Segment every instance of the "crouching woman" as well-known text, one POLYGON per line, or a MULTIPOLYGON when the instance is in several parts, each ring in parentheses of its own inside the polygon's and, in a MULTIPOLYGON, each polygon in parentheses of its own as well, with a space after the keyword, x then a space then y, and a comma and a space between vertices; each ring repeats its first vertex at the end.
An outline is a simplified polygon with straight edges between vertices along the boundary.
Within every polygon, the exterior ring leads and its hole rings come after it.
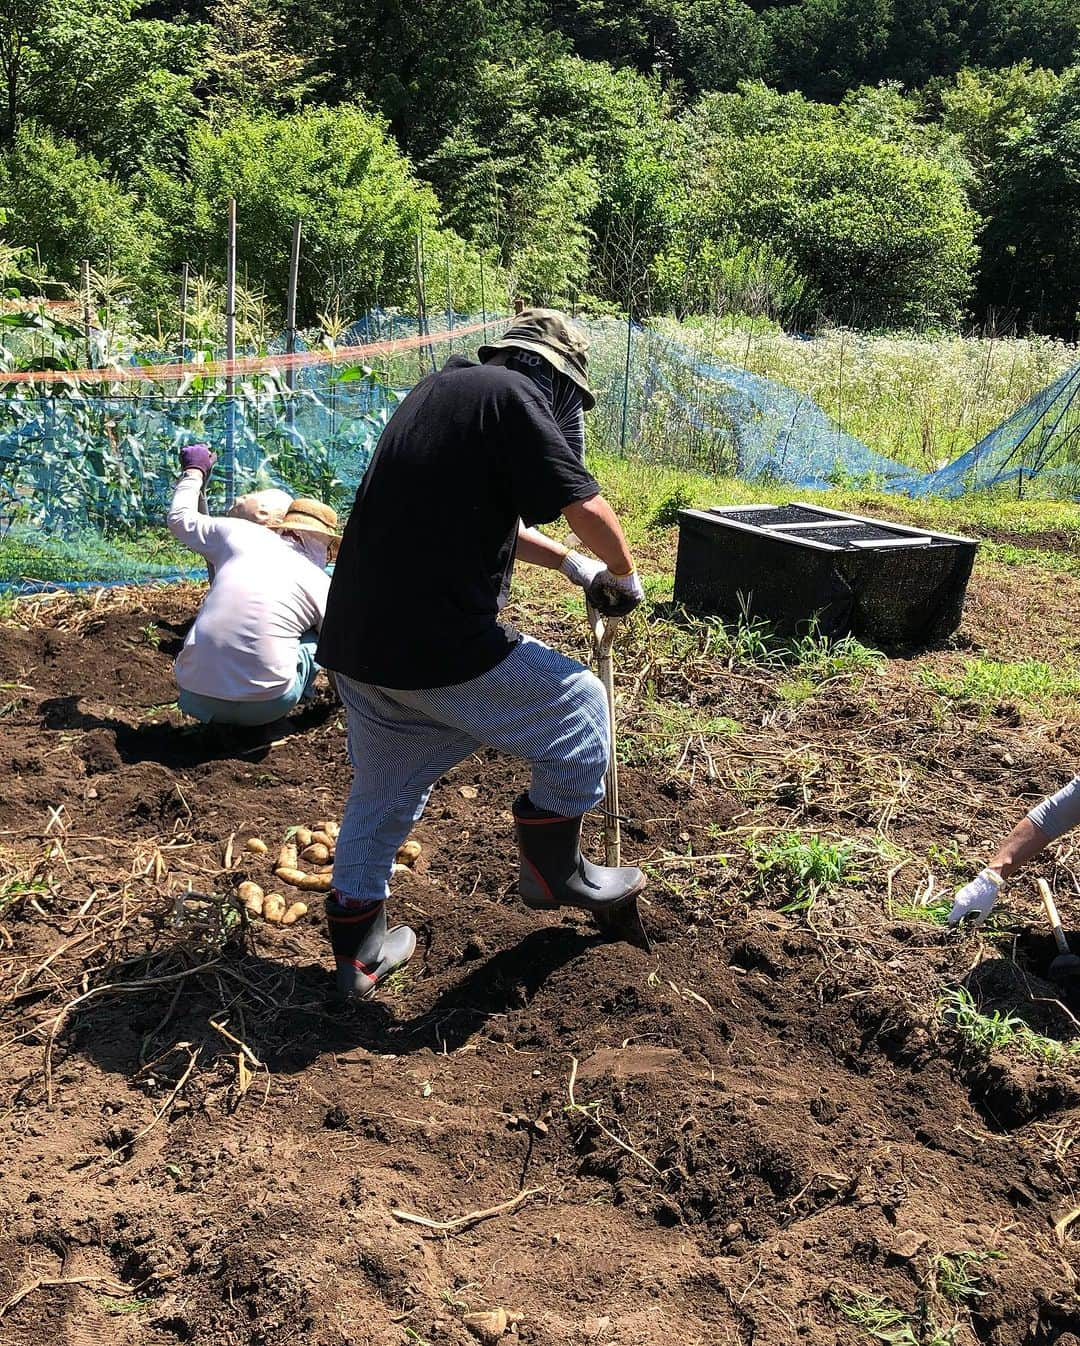
POLYGON ((326 567, 330 548, 336 541, 336 511, 316 500, 286 498, 286 508, 276 508, 270 492, 244 499, 229 517, 213 517, 200 512, 200 496, 216 460, 206 445, 190 445, 181 450, 182 475, 174 491, 167 524, 174 537, 207 560, 212 582, 174 666, 181 711, 202 722, 248 726, 269 724, 285 715, 310 693, 319 668, 314 657, 330 585, 326 567))

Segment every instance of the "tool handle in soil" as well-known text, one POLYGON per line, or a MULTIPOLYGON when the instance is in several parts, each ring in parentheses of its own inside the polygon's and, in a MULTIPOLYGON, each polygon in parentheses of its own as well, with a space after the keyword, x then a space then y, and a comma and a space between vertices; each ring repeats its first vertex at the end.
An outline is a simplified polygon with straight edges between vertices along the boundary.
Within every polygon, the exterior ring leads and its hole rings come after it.
POLYGON ((608 707, 610 747, 608 768, 605 776, 604 823, 605 864, 614 867, 621 865, 621 848, 620 809, 617 765, 616 730, 612 646, 619 617, 605 618, 587 603, 587 614, 592 632, 599 677, 604 689, 608 707))
POLYGON ((1071 950, 1065 934, 1052 892, 1048 883, 1045 879, 1040 877, 1036 880, 1041 899, 1052 928, 1055 942, 1060 953, 1071 956, 1071 950))

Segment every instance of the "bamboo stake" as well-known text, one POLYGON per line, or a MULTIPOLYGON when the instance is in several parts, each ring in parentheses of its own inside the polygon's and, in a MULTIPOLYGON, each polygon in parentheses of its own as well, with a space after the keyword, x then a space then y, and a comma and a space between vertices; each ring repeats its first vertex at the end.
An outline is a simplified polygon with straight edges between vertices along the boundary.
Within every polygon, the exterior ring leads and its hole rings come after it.
POLYGON ((236 198, 229 198, 227 228, 225 337, 227 369, 225 384, 226 403, 224 484, 226 510, 233 505, 235 498, 235 448, 234 415, 235 379, 232 366, 236 353, 235 333, 236 325, 236 198))
MULTIPOLYGON (((294 221, 292 239, 286 307, 286 352, 289 356, 295 353, 296 345, 296 314, 299 268, 302 232, 302 223, 299 216, 294 221)), ((296 386, 296 372, 294 366, 288 365, 286 372, 286 383, 289 395, 286 401, 286 422, 292 428, 295 418, 295 408, 292 396, 296 386)))

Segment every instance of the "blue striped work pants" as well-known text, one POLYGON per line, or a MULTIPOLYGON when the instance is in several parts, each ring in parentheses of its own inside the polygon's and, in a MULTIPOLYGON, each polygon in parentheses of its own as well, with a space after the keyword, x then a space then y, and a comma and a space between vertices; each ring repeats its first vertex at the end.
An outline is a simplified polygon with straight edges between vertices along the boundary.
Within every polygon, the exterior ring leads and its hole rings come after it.
POLYGON ((601 801, 609 751, 609 725, 605 694, 599 680, 579 663, 526 635, 503 662, 476 679, 439 689, 389 690, 335 675, 347 713, 348 745, 354 775, 336 847, 333 884, 343 896, 369 900, 384 900, 396 851, 422 813, 435 780, 483 745, 531 762, 530 799, 535 806, 569 817, 580 816, 601 801))

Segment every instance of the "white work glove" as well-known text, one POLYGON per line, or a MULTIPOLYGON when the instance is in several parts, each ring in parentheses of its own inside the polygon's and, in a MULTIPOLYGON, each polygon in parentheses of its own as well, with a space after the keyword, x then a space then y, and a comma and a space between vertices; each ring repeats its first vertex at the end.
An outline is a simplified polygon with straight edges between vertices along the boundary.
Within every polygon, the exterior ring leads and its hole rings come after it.
POLYGON ((559 567, 560 571, 573 583, 578 585, 587 590, 593 579, 605 569, 604 562, 586 556, 576 551, 570 550, 565 555, 559 567))
POLYGON ((601 615, 608 618, 625 616, 644 600, 644 590, 635 570, 624 576, 617 576, 605 567, 595 576, 586 589, 587 602, 601 615))
POLYGON ((1000 889, 1004 883, 1003 878, 994 871, 985 868, 971 881, 957 891, 952 908, 947 919, 948 926, 954 926, 969 915, 974 916, 973 925, 981 926, 990 914, 996 902, 1000 889))

